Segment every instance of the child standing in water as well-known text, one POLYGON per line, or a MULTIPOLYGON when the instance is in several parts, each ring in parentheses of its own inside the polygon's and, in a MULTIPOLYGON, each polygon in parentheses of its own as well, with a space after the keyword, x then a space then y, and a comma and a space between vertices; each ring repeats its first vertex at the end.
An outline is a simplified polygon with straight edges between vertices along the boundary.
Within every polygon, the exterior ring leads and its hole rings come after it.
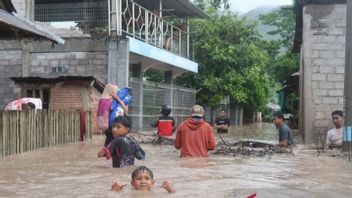
MULTIPOLYGON (((148 168, 144 166, 139 166, 141 167, 138 167, 132 172, 131 177, 131 183, 132 187, 136 190, 146 191, 150 191, 154 184, 153 174, 151 170, 148 168)), ((176 191, 173 185, 170 181, 165 181, 162 183, 162 187, 167 190, 168 193, 175 193, 176 191)), ((126 185, 127 184, 121 184, 117 182, 114 182, 111 187, 112 192, 113 191, 119 191, 123 189, 126 185)))
POLYGON ((127 166, 134 165, 134 157, 140 160, 144 160, 145 156, 145 152, 139 145, 136 141, 126 136, 128 134, 131 123, 130 119, 126 116, 118 116, 115 120, 112 127, 112 132, 114 139, 105 147, 98 152, 98 157, 106 157, 107 160, 112 158, 112 164, 114 168, 126 167, 127 166))

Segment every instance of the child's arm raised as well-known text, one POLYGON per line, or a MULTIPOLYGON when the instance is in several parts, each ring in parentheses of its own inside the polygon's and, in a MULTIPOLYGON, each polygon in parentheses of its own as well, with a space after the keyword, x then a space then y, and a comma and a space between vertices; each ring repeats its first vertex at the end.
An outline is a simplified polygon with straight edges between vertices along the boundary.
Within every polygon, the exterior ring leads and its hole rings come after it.
POLYGON ((111 191, 119 191, 123 189, 123 187, 127 186, 125 185, 127 184, 122 184, 115 181, 114 181, 111 187, 111 191))
POLYGON ((167 190, 168 193, 175 193, 176 191, 176 190, 173 186, 173 184, 169 181, 167 180, 162 183, 162 187, 167 190))

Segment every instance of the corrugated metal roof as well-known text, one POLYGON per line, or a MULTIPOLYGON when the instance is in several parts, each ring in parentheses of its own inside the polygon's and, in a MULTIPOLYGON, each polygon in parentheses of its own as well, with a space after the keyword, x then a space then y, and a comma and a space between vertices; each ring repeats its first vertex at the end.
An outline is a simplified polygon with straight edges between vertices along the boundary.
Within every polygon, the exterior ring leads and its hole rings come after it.
POLYGON ((27 37, 42 38, 47 39, 56 43, 64 44, 64 40, 58 36, 46 30, 40 26, 29 21, 21 17, 17 16, 14 15, 2 9, 0 9, 0 23, 1 29, 0 33, 1 38, 11 38, 9 37, 15 38, 16 36, 15 31, 20 36, 27 37), (9 32, 13 32, 12 34, 8 34, 9 32))
POLYGON ((105 85, 94 77, 92 76, 60 76, 52 78, 36 77, 11 77, 9 78, 15 82, 15 84, 25 84, 29 83, 42 84, 46 83, 47 84, 57 83, 61 82, 74 81, 88 81, 93 83, 92 86, 96 89, 101 93, 102 93, 105 87, 105 85))

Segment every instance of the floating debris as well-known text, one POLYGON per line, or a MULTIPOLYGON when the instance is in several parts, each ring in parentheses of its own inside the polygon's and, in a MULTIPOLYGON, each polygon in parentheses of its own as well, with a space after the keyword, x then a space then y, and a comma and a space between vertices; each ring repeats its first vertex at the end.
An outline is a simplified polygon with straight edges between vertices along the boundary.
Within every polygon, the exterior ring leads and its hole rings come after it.
POLYGON ((148 144, 163 145, 174 145, 174 137, 165 137, 159 136, 155 133, 151 132, 150 133, 144 132, 142 133, 130 133, 130 136, 137 140, 140 143, 148 144))
POLYGON ((291 153, 292 155, 292 149, 290 148, 284 148, 278 147, 275 145, 271 143, 261 141, 253 140, 235 140, 229 139, 225 141, 221 135, 219 140, 217 146, 216 146, 214 154, 219 154, 228 155, 232 154, 233 158, 237 155, 248 156, 253 156, 262 157, 266 156, 270 157, 271 156, 275 153, 291 153))

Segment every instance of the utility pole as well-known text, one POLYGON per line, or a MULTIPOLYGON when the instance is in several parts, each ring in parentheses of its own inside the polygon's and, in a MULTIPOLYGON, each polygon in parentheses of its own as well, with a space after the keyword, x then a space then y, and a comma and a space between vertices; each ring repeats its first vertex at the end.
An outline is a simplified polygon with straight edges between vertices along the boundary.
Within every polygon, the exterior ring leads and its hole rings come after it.
POLYGON ((343 150, 349 152, 349 158, 350 156, 351 148, 351 144, 352 138, 351 140, 352 131, 351 133, 352 123, 352 42, 351 44, 352 38, 352 0, 347 0, 346 2, 347 6, 346 23, 346 40, 345 44, 346 48, 345 62, 345 66, 344 89, 344 93, 345 99, 344 97, 345 109, 345 128, 343 136, 343 150))

